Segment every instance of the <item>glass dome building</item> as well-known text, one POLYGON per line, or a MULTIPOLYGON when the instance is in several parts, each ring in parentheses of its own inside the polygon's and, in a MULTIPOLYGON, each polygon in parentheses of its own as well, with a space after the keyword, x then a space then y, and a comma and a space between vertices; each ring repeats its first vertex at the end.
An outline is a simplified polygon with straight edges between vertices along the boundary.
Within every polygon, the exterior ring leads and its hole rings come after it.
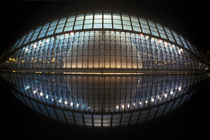
POLYGON ((25 104, 34 110, 51 118, 73 124, 85 126, 100 127, 121 126, 135 124, 146 120, 150 120, 173 110, 179 106, 191 96, 193 87, 203 80, 207 77, 205 72, 208 68, 207 64, 198 51, 192 44, 181 35, 157 22, 136 16, 114 12, 89 12, 87 13, 80 13, 61 18, 39 26, 23 36, 19 39, 6 51, 2 54, 0 63, 1 77, 11 84, 15 96, 25 104))

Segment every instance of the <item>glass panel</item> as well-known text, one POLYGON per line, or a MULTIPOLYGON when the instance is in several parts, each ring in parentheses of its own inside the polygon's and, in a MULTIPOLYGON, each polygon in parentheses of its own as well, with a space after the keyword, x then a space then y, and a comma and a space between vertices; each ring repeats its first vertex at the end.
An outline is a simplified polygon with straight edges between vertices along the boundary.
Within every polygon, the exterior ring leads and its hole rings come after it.
POLYGON ((69 31, 73 29, 74 22, 75 18, 75 16, 71 16, 67 19, 67 23, 66 23, 64 31, 69 31))
POLYGON ((54 20, 56 21, 52 21, 48 30, 47 35, 52 35, 53 34, 57 24, 58 20, 54 20))
POLYGON ((38 38, 40 38, 44 37, 49 26, 49 23, 48 23, 44 25, 40 33, 38 38))
POLYGON ((56 33, 59 33, 63 31, 63 28, 65 24, 66 20, 66 18, 62 18, 62 20, 61 18, 58 24, 56 29, 56 33))

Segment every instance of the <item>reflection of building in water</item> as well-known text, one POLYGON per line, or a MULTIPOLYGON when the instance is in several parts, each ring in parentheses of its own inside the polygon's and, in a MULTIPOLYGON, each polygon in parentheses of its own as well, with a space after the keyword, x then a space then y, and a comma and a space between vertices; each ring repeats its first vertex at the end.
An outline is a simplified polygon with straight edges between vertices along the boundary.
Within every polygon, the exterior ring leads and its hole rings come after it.
POLYGON ((61 75, 27 74, 9 74, 4 78, 9 80, 15 88, 14 91, 14 95, 25 104, 38 112, 54 119, 64 121, 75 124, 89 126, 115 126, 133 124, 143 121, 153 119, 157 117, 173 110, 179 106, 191 96, 193 87, 201 81, 205 79, 206 75, 155 75, 133 76, 90 76, 61 75))

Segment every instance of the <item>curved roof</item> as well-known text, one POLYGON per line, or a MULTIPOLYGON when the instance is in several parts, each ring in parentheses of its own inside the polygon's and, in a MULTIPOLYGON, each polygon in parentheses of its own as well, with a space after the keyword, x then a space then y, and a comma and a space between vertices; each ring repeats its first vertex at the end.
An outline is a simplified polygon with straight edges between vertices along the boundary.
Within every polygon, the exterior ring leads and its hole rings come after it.
POLYGON ((153 37, 167 41, 183 48, 197 55, 199 55, 198 51, 197 50, 190 42, 185 39, 179 34, 165 26, 162 26, 160 23, 150 20, 139 17, 126 14, 107 12, 98 12, 96 13, 82 13, 54 20, 38 27, 26 34, 15 42, 13 46, 11 47, 11 51, 17 49, 35 41, 40 40, 47 37, 56 35, 57 34, 61 34, 73 31, 86 30, 121 30, 125 31, 145 34, 150 36, 153 37))

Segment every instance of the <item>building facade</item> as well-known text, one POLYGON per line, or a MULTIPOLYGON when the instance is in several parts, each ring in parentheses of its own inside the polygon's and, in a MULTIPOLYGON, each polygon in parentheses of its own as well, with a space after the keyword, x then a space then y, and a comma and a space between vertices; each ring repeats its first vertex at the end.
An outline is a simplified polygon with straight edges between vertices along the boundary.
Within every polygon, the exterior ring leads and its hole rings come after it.
POLYGON ((127 14, 111 12, 89 12, 85 13, 80 13, 61 18, 39 26, 23 36, 19 39, 6 51, 2 54, 0 63, 1 77, 13 86, 12 90, 17 98, 32 109, 44 115, 54 119, 82 126, 99 127, 106 127, 130 125, 157 118, 159 116, 172 111, 187 101, 192 94, 195 87, 203 80, 207 77, 206 73, 208 66, 195 47, 181 35, 157 22, 147 19, 127 14))

